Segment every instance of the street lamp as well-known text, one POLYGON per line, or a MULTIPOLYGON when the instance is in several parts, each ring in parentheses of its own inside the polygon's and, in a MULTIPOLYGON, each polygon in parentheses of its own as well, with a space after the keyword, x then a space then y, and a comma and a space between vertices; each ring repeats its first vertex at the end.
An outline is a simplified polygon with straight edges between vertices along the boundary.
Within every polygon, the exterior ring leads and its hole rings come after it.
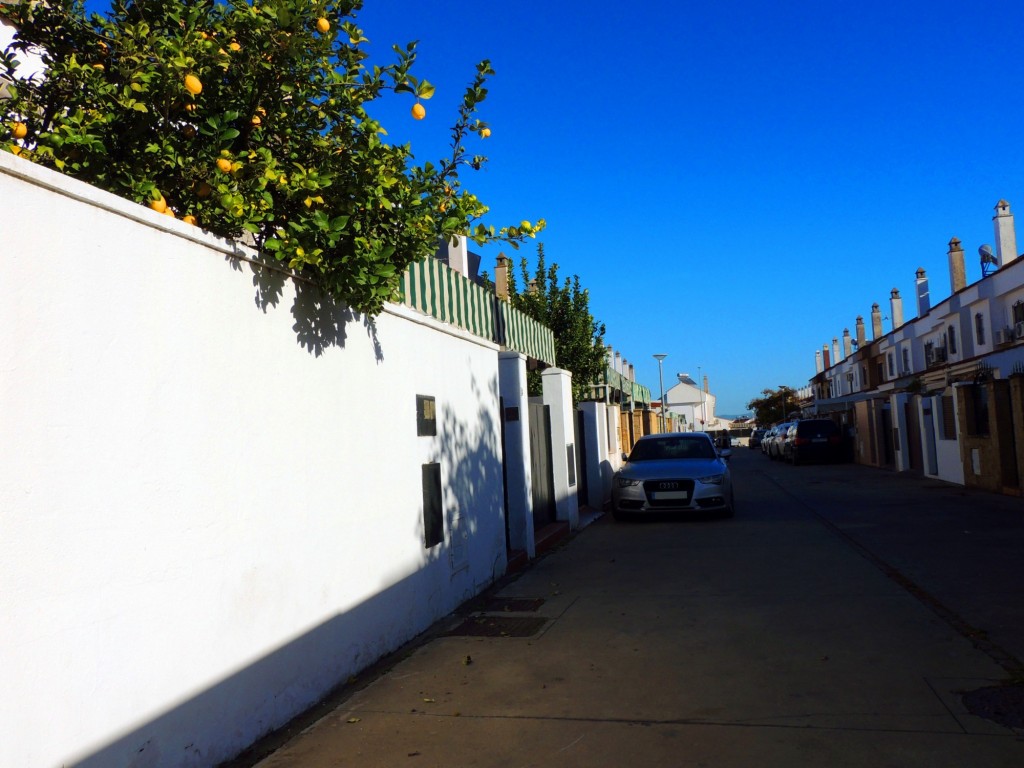
POLYGON ((667 356, 667 354, 654 354, 653 357, 658 361, 659 369, 659 381, 661 393, 661 433, 665 432, 665 396, 663 380, 663 361, 667 356))
POLYGON ((702 431, 706 429, 706 419, 705 396, 703 381, 701 374, 701 367, 698 365, 698 384, 700 392, 701 412, 702 413, 701 417, 702 431))
POLYGON ((786 422, 786 398, 787 394, 785 385, 779 385, 779 389, 781 393, 782 397, 782 416, 781 421, 786 422))

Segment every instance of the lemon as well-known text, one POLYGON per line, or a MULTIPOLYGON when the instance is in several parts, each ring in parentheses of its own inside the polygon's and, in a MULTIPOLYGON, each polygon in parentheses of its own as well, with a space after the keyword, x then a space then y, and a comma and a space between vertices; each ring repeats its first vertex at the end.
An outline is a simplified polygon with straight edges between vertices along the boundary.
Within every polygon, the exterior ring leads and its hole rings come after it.
POLYGON ((413 105, 411 112, 412 116, 417 120, 423 120, 426 114, 426 111, 422 104, 418 103, 413 105))
POLYGON ((330 22, 325 18, 322 17, 317 20, 316 25, 317 30, 322 34, 327 34, 330 30, 330 22))
POLYGON ((27 126, 22 122, 14 122, 11 126, 11 133, 15 139, 23 139, 27 134, 27 126))
POLYGON ((202 90, 202 84, 198 77, 192 74, 190 74, 185 76, 184 83, 185 87, 192 95, 198 95, 202 90))
POLYGON ((491 134, 491 129, 486 127, 481 130, 480 135, 483 138, 488 138, 491 134))
POLYGON ((231 161, 225 158, 219 158, 216 162, 217 168, 224 173, 228 173, 232 170, 232 165, 231 161))
POLYGON ((166 201, 161 193, 159 199, 149 201, 149 207, 157 213, 165 213, 168 209, 166 201))

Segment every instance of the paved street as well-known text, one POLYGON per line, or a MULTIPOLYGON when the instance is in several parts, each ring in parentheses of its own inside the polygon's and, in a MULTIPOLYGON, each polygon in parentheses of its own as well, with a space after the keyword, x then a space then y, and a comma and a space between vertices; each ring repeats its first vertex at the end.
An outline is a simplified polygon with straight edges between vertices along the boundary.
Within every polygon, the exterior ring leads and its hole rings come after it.
POLYGON ((454 616, 419 645, 350 687, 304 731, 258 763, 263 768, 334 766, 636 766, 784 767, 807 766, 1007 766, 1024 766, 1024 733, 969 713, 958 692, 991 686, 1019 673, 1024 651, 1024 506, 1020 499, 972 493, 948 485, 850 465, 792 467, 767 461, 759 452, 738 448, 733 459, 739 513, 734 520, 616 522, 605 516, 477 605, 487 610, 468 626, 497 636, 445 636, 466 617, 454 616))

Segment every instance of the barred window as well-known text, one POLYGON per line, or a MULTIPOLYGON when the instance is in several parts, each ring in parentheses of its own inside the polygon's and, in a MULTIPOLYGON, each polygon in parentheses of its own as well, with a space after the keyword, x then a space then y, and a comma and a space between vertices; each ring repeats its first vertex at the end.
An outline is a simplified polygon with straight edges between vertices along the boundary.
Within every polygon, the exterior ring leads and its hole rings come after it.
POLYGON ((984 316, 980 313, 975 314, 975 321, 976 339, 978 345, 985 345, 985 337, 984 316))
POLYGON ((957 335, 955 326, 950 325, 948 329, 948 348, 950 354, 957 354, 957 335))

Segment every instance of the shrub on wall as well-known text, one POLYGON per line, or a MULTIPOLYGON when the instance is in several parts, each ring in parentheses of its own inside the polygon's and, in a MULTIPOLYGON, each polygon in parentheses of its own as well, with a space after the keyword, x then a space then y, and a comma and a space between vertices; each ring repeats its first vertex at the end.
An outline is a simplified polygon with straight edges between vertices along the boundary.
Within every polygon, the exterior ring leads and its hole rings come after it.
POLYGON ((43 55, 46 77, 13 82, 10 99, 0 102, 0 117, 7 133, 0 147, 230 239, 250 233, 256 245, 292 268, 313 277, 324 290, 358 310, 374 313, 395 296, 401 276, 410 263, 433 254, 440 239, 466 234, 480 244, 496 239, 515 244, 543 228, 543 219, 496 230, 479 222, 488 208, 460 184, 460 171, 481 168, 487 157, 469 154, 467 143, 487 139, 491 128, 476 116, 492 70, 487 60, 478 65, 452 129, 452 155, 434 164, 413 165, 410 147, 386 144, 382 126, 367 115, 366 104, 388 92, 407 94, 413 119, 422 119, 435 86, 413 75, 417 46, 394 47, 394 63, 382 66, 367 63, 366 39, 354 20, 360 0, 227 0, 118 0, 107 15, 86 14, 82 0, 53 0, 45 4, 27 0, 0 9, 19 31, 16 41, 0 57, 0 70, 13 80, 19 54, 32 48, 43 55))

